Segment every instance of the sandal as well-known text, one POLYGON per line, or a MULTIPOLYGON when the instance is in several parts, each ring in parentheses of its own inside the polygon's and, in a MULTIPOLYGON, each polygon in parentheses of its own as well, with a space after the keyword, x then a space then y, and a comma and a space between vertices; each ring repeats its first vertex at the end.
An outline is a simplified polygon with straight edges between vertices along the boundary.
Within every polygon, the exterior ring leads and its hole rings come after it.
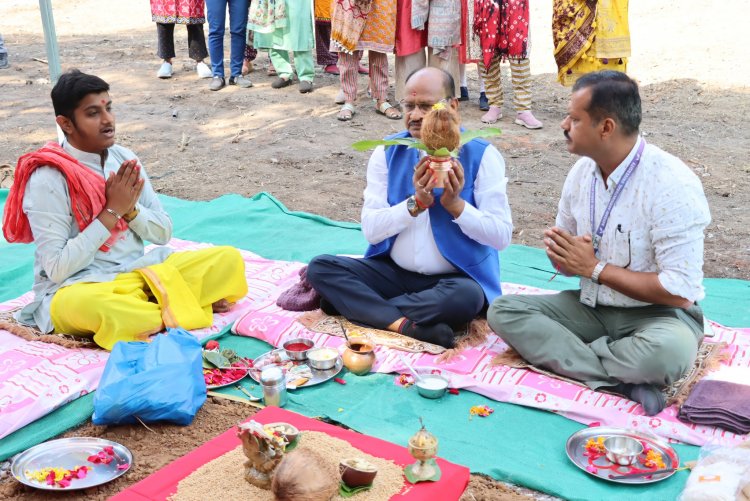
POLYGON ((401 112, 387 101, 383 101, 379 106, 376 100, 374 100, 377 113, 384 115, 387 119, 397 120, 402 118, 403 116, 401 112))
POLYGON ((292 84, 292 80, 291 75, 289 78, 277 77, 271 85, 272 88, 277 89, 283 88, 292 84))
POLYGON ((277 72, 273 65, 271 64, 269 64, 269 66, 267 70, 267 76, 271 77, 276 76, 277 76, 277 72))
POLYGON ((349 103, 345 103, 340 110, 337 116, 338 121, 351 121, 356 111, 353 104, 349 103))

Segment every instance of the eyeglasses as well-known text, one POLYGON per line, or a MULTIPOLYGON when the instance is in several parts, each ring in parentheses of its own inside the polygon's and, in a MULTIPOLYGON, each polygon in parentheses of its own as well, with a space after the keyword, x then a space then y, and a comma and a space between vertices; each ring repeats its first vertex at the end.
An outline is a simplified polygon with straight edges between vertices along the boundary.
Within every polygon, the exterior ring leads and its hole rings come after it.
POLYGON ((435 103, 419 103, 407 102, 405 98, 398 102, 401 108, 404 113, 412 113, 417 107, 423 113, 427 113, 432 110, 432 109, 435 104, 442 103, 447 104, 449 98, 444 98, 440 100, 435 103))

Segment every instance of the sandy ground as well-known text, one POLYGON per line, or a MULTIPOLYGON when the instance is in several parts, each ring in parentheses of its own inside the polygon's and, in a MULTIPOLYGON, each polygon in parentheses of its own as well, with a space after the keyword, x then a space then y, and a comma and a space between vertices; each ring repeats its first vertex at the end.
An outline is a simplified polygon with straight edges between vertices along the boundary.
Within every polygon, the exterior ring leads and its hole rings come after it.
MULTIPOLYGON (((368 154, 352 151, 350 144, 360 139, 381 137, 401 129, 403 124, 377 115, 364 93, 367 80, 361 77, 357 116, 346 124, 334 119, 339 107, 332 102, 338 89, 337 77, 318 74, 313 94, 299 95, 296 85, 274 91, 266 74, 267 55, 259 55, 251 89, 228 88, 209 93, 207 80, 198 80, 186 53, 185 28, 177 27, 175 74, 169 81, 154 78, 159 62, 155 55, 155 30, 146 0, 101 3, 94 0, 60 0, 53 2, 63 68, 77 67, 109 81, 118 119, 118 141, 138 153, 159 192, 187 199, 206 200, 227 193, 250 195, 267 190, 293 210, 309 211, 343 221, 358 221, 368 154)), ((718 7, 708 0, 632 0, 629 5, 633 52, 629 72, 640 81, 644 106, 643 133, 647 140, 680 157, 701 178, 714 218, 706 233, 705 276, 750 279, 750 177, 748 115, 750 104, 750 67, 742 59, 750 42, 744 1, 727 0, 718 7)), ((569 90, 556 84, 550 32, 551 2, 532 2, 532 60, 534 112, 546 127, 533 132, 514 125, 507 67, 504 71, 507 116, 498 123, 504 134, 494 141, 506 159, 515 243, 540 247, 542 230, 553 223, 562 182, 575 157, 566 152, 559 124, 565 113, 569 90)), ((14 164, 18 156, 55 137, 46 65, 34 59, 47 59, 37 2, 1 0, 1 27, 12 67, 0 71, 0 164, 14 164)), ((210 403, 200 412, 204 418, 185 429, 158 428, 161 438, 137 428, 99 430, 87 424, 74 434, 103 434, 136 448, 139 457, 149 458, 124 478, 92 495, 101 498, 124 487, 222 431, 248 413, 246 408, 210 403), (182 446, 164 448, 177 434, 182 446)), ((467 499, 511 499, 515 494, 502 485, 474 475, 467 499)), ((466 128, 481 127, 476 68, 468 67, 471 102, 462 103, 462 117, 466 128)), ((21 493, 6 485, 2 492, 21 493)))

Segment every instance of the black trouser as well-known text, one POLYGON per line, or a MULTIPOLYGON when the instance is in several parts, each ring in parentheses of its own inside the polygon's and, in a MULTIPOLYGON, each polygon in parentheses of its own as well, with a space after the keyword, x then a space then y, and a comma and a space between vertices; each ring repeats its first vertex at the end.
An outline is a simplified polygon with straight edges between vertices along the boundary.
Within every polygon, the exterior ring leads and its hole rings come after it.
POLYGON ((403 316, 421 325, 445 323, 455 328, 472 320, 485 306, 484 292, 477 282, 461 273, 428 275, 407 271, 396 265, 389 256, 358 259, 348 257, 321 255, 311 261, 307 270, 307 279, 314 288, 345 317, 353 322, 383 329, 403 316))
POLYGON ((338 60, 338 54, 334 52, 330 52, 331 25, 330 21, 315 21, 316 54, 317 64, 324 67, 330 65, 336 65, 338 60))
MULTIPOLYGON (((188 44, 188 54, 190 58, 198 62, 208 57, 208 53, 203 28, 203 24, 187 24, 188 44)), ((167 60, 175 57, 174 36, 174 30, 175 24, 156 23, 157 29, 157 44, 158 42, 157 55, 162 59, 167 60)))

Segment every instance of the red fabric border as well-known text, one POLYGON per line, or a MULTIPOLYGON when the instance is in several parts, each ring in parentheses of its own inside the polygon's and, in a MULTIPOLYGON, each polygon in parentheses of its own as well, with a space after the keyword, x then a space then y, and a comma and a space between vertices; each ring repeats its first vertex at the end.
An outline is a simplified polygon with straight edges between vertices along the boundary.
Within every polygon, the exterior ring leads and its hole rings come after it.
MULTIPOLYGON (((118 501, 165 500, 176 491, 178 482, 206 463, 226 453, 238 446, 240 442, 236 435, 236 428, 233 428, 195 449, 110 499, 118 501)), ((323 432, 348 442, 359 449, 374 456, 391 459, 397 464, 404 465, 414 462, 406 448, 380 439, 368 436, 305 417, 295 413, 274 407, 267 407, 250 418, 262 423, 267 423, 279 421, 290 423, 302 430, 323 432)), ((468 468, 437 458, 442 473, 441 480, 437 482, 428 482, 412 485, 407 482, 404 491, 390 499, 417 501, 458 500, 468 484, 470 472, 468 468)))

